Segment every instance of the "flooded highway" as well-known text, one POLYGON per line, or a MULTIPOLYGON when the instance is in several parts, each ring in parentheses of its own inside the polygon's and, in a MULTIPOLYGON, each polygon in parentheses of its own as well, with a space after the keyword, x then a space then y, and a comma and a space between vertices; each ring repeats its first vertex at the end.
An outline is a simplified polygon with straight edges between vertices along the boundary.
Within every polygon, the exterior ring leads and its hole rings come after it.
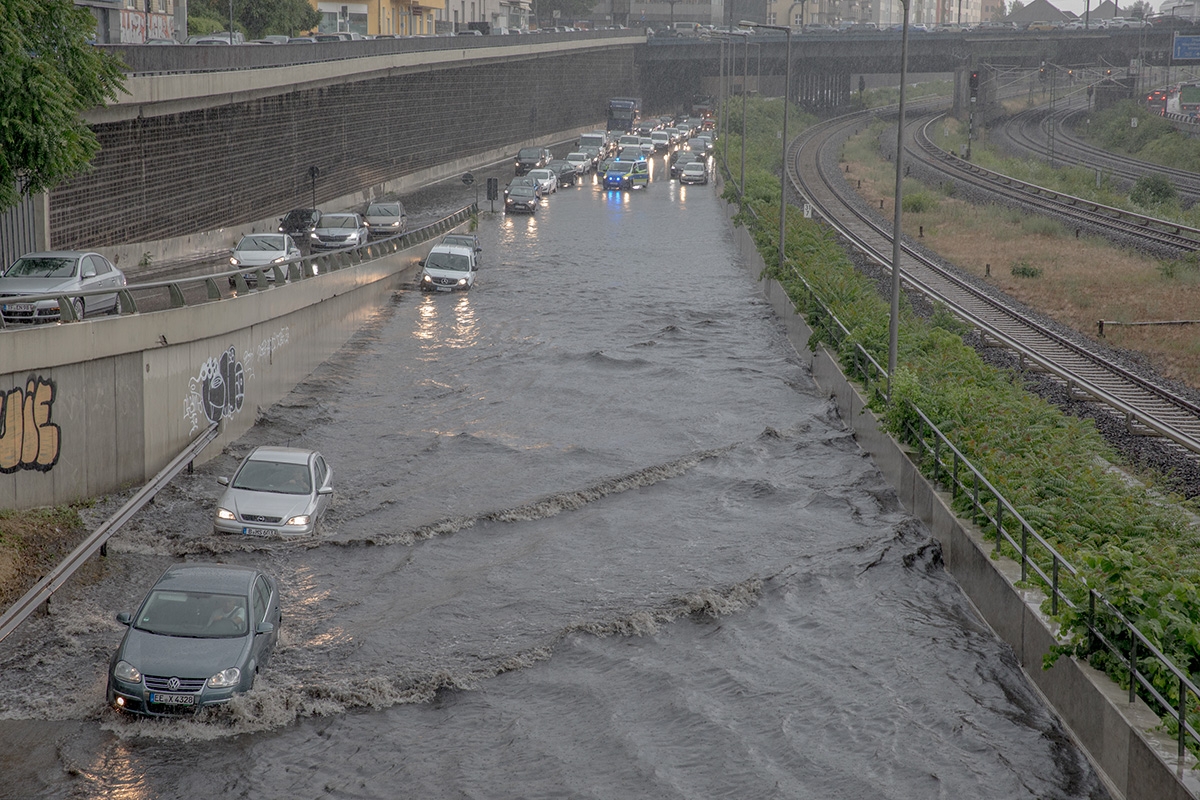
POLYGON ((37 615, 0 646, 0 798, 568 798, 1057 799, 1108 797, 1097 777, 942 567, 936 542, 903 508, 804 368, 735 252, 714 188, 669 182, 660 157, 648 190, 606 193, 591 181, 556 192, 532 215, 481 214, 482 269, 468 294, 424 294, 406 286, 334 357, 261 417, 251 432, 201 468, 177 479, 37 615), (106 665, 124 630, 114 613, 132 609, 166 566, 181 561, 255 565, 277 576, 284 598, 279 648, 250 693, 196 719, 140 720, 119 715, 104 705, 106 665), (259 443, 319 449, 334 469, 335 503, 318 541, 274 542, 212 535, 211 516, 221 477, 259 443))

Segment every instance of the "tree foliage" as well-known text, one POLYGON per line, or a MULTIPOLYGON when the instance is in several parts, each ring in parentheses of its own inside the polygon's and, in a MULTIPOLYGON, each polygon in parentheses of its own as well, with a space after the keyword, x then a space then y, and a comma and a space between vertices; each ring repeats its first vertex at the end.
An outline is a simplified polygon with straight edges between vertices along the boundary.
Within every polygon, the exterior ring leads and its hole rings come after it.
MULTIPOLYGON (((314 28, 320 23, 321 14, 305 0, 234 0, 232 7, 235 27, 243 32, 249 40, 272 34, 296 35, 314 28)), ((189 30, 195 33, 202 33, 228 29, 231 5, 228 0, 191 0, 188 7, 189 19, 189 30)))
POLYGON ((123 83, 122 62, 92 46, 97 23, 91 13, 67 0, 0 0, 0 197, 0 210, 18 203, 22 195, 43 192, 86 169, 99 147, 95 136, 80 114, 115 98, 123 83))

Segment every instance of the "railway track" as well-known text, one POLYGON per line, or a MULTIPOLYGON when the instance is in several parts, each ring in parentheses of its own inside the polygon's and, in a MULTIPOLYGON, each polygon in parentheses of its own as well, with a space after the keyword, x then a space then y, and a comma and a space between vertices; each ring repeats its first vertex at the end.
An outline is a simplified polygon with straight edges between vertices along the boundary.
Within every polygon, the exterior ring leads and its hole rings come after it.
MULTIPOLYGON (((1042 371, 1065 385, 1072 398, 1101 404, 1118 417, 1130 433, 1160 436, 1192 454, 1200 454, 1200 406, 1185 397, 1123 367, 1083 336, 1069 337, 1047 327, 1009 299, 961 276, 956 270, 946 268, 902 242, 900 267, 903 282, 918 292, 947 306, 979 331, 986 342, 1007 347, 1014 352, 1024 368, 1042 371)), ((891 225, 866 208, 838 167, 838 155, 845 140, 867 122, 864 113, 836 118, 814 126, 793 141, 788 150, 787 173, 793 189, 811 203, 821 217, 867 257, 887 269, 891 267, 891 225)), ((926 119, 913 125, 929 124, 926 119)))
POLYGON ((1023 111, 1008 118, 998 130, 1011 151, 1020 156, 1048 160, 1052 166, 1082 165, 1109 173, 1127 186, 1133 184, 1141 176, 1150 173, 1157 173, 1168 177, 1188 206, 1200 199, 1200 174, 1153 163, 1101 149, 1088 143, 1073 132, 1073 120, 1089 110, 1084 106, 1063 104, 1056 108, 1043 106, 1023 111))
POLYGON ((981 167, 942 149, 933 142, 927 130, 938 117, 910 120, 906 125, 906 150, 931 168, 950 178, 1026 207, 1033 211, 1053 216, 1077 225, 1083 225, 1106 236, 1143 245, 1150 244, 1165 254, 1178 255, 1200 250, 1200 230, 1173 222, 1135 213, 1052 190, 981 167))

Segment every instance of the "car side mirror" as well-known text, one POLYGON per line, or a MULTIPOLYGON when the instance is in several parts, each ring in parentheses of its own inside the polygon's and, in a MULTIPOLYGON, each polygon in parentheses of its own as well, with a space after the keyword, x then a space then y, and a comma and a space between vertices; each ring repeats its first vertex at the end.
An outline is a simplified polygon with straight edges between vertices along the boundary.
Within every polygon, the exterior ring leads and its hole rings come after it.
POLYGON ((423 259, 421 259, 418 263, 419 266, 424 267, 425 265, 425 260, 423 259))
POLYGON ((116 621, 123 625, 128 626, 132 623, 132 616, 130 612, 119 612, 116 616, 116 621))
POLYGON ((274 624, 269 622, 264 621, 257 624, 255 631, 256 635, 267 634, 274 632, 275 628, 274 624))
POLYGON ((96 273, 94 269, 89 267, 82 272, 82 278, 88 278, 95 277, 96 273))
POLYGON ((216 478, 217 483, 224 486, 228 486, 230 482, 228 476, 220 476, 216 478))
POLYGON ((319 488, 317 492, 318 495, 332 495, 334 491, 333 487, 330 485, 326 485, 319 488))

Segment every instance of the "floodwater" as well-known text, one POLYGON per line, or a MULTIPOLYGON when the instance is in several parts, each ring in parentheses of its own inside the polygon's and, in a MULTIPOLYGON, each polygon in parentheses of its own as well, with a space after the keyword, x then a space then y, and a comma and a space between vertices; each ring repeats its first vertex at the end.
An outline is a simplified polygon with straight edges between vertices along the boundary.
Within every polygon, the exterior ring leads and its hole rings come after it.
POLYGON ((470 293, 425 295, 406 287, 337 355, 261 418, 251 433, 191 475, 180 476, 36 617, 0 646, 0 796, 19 798, 570 798, 1055 799, 1108 797, 1091 768, 1024 680, 1009 650, 981 622, 941 564, 937 543, 903 509, 797 358, 734 250, 713 186, 682 187, 665 179, 661 159, 647 191, 608 194, 591 183, 559 191, 533 216, 481 215, 483 269, 470 293), (126 719, 104 706, 106 664, 122 633, 114 612, 132 609, 165 566, 180 560, 261 565, 278 577, 285 598, 280 647, 250 693, 201 718, 163 721, 126 719), (319 542, 276 543, 212 536, 209 518, 222 476, 253 446, 264 442, 319 448, 334 468, 335 504, 319 542))

